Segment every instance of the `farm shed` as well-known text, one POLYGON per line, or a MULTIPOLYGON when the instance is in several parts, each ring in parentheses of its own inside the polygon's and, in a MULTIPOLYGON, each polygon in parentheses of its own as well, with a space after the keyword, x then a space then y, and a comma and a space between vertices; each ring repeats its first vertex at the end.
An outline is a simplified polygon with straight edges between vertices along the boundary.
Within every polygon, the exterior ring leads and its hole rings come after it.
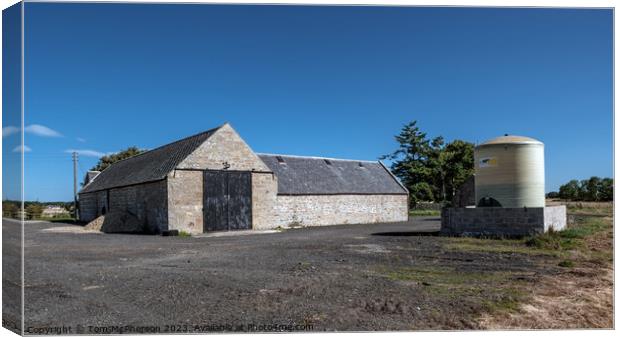
POLYGON ((136 217, 152 232, 174 229, 197 233, 220 230, 249 229, 267 229, 279 227, 329 225, 353 223, 372 223, 406 221, 408 216, 408 192, 381 162, 265 154, 255 154, 233 128, 228 124, 154 149, 113 164, 96 176, 92 177, 79 193, 80 219, 90 221, 107 212, 126 212, 136 217))

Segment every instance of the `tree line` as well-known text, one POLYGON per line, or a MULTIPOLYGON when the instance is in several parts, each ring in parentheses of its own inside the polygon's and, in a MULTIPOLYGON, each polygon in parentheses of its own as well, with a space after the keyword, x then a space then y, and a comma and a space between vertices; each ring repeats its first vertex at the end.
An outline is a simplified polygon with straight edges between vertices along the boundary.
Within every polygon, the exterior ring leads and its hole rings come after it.
POLYGON ((613 201, 613 188, 614 183, 612 178, 602 178, 594 176, 580 181, 576 180, 572 180, 565 184, 560 186, 559 191, 555 192, 551 192, 547 194, 547 198, 558 198, 573 201, 613 201))
MULTIPOLYGON (((73 202, 48 202, 28 201, 24 201, 24 207, 25 215, 27 219, 33 219, 40 218, 43 211, 45 207, 50 206, 59 206, 65 209, 69 213, 73 211, 73 202)), ((17 200, 2 200, 2 212, 3 217, 16 218, 20 218, 21 201, 17 200)))

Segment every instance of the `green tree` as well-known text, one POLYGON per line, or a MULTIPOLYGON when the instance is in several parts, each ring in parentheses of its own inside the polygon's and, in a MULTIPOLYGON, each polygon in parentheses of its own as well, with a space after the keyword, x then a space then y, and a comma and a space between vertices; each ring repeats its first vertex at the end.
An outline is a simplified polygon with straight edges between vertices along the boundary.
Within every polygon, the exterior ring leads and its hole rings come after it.
POLYGON ((439 136, 429 140, 426 133, 422 132, 417 125, 417 121, 412 121, 404 126, 395 138, 399 145, 398 149, 392 153, 381 158, 392 160, 392 171, 409 190, 412 206, 421 201, 427 201, 444 202, 452 199, 456 189, 473 173, 473 144, 460 140, 456 140, 446 145, 443 137, 439 136))
POLYGON ((12 201, 4 201, 2 202, 3 216, 13 218, 17 218, 19 207, 16 202, 12 201))
POLYGON ((546 198, 552 199, 557 198, 561 197, 560 196, 558 192, 554 191, 547 193, 546 198))
POLYGON ((431 151, 431 145, 424 132, 420 131, 416 121, 412 121, 404 126, 399 134, 394 137, 399 145, 398 149, 391 154, 383 156, 380 159, 388 159, 392 161, 392 171, 401 181, 410 192, 410 200, 413 206, 420 201, 432 201, 434 197, 434 193, 431 186, 433 174, 431 169, 428 165, 428 158, 431 151))
POLYGON ((599 201, 600 199, 599 191, 601 184, 601 179, 598 177, 593 176, 585 182, 585 186, 583 186, 583 188, 585 192, 585 196, 584 200, 591 201, 599 201))
POLYGON ((578 200, 580 192, 580 185, 578 181, 576 180, 572 180, 565 184, 560 186, 559 191, 559 196, 561 199, 570 200, 578 200))
POLYGON ((603 178, 600 183, 599 190, 600 200, 603 201, 612 201, 613 199, 613 179, 611 178, 603 178))
POLYGON ((443 183, 445 192, 443 200, 451 200, 455 194, 457 189, 474 173, 474 144, 460 140, 454 140, 446 145, 442 151, 442 161, 443 183))
POLYGON ((25 208, 26 216, 30 219, 35 219, 40 217, 43 210, 43 206, 38 203, 31 203, 25 208))
POLYGON ((139 148, 135 146, 130 147, 117 153, 106 155, 100 158, 98 162, 95 166, 90 169, 93 171, 102 171, 108 167, 112 164, 116 162, 139 154, 146 151, 139 148))
POLYGON ((558 195, 562 199, 576 201, 613 201, 613 178, 602 178, 594 176, 587 179, 579 181, 575 180, 572 180, 560 187, 558 195))

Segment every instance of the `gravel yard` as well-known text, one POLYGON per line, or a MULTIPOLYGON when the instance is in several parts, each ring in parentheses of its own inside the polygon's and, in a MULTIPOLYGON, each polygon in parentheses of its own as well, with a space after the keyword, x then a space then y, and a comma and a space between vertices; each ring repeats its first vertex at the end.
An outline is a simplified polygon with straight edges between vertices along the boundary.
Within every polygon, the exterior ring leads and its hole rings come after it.
MULTIPOLYGON (((373 330, 464 329, 481 328, 478 317, 498 311, 512 310, 523 295, 519 290, 532 284, 542 275, 554 275, 558 269, 556 260, 544 254, 530 254, 525 251, 482 251, 450 248, 460 239, 435 236, 432 232, 439 230, 439 219, 435 217, 417 217, 405 223, 302 228, 267 234, 212 237, 172 237, 92 233, 64 223, 32 222, 25 225, 25 332, 43 333, 52 329, 70 328, 72 333, 165 332, 182 332, 300 330, 305 331, 342 330, 364 331, 373 330)), ((19 269, 12 266, 19 251, 19 222, 3 219, 5 288, 3 321, 6 327, 19 326, 19 303, 10 296, 19 293, 19 269)))

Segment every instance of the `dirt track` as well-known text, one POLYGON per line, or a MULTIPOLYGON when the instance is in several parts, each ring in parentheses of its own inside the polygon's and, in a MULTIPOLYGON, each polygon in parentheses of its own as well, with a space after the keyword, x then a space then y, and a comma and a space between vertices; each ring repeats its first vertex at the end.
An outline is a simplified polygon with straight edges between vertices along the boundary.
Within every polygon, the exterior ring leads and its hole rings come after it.
MULTIPOLYGON (((500 290, 508 278, 517 282, 534 282, 539 275, 553 274, 556 269, 539 256, 515 253, 456 252, 443 247, 451 239, 414 233, 439 229, 438 218, 420 217, 408 223, 367 225, 349 225, 289 230, 281 233, 224 237, 191 238, 112 234, 80 233, 65 224, 33 223, 26 224, 25 271, 26 331, 43 333, 45 328, 64 326, 72 328, 71 333, 119 333, 117 326, 139 329, 133 332, 205 332, 222 330, 381 330, 456 329, 479 328, 475 320, 491 306, 511 300, 500 290), (421 282, 418 275, 457 275, 461 291, 447 291, 441 282, 421 282)), ((19 223, 3 219, 4 243, 18 239, 19 223)), ((15 302, 6 298, 3 306, 5 326, 18 321, 15 302)), ((19 276, 5 265, 4 283, 19 282, 19 276)), ((8 246, 4 254, 14 254, 19 251, 8 246)))

